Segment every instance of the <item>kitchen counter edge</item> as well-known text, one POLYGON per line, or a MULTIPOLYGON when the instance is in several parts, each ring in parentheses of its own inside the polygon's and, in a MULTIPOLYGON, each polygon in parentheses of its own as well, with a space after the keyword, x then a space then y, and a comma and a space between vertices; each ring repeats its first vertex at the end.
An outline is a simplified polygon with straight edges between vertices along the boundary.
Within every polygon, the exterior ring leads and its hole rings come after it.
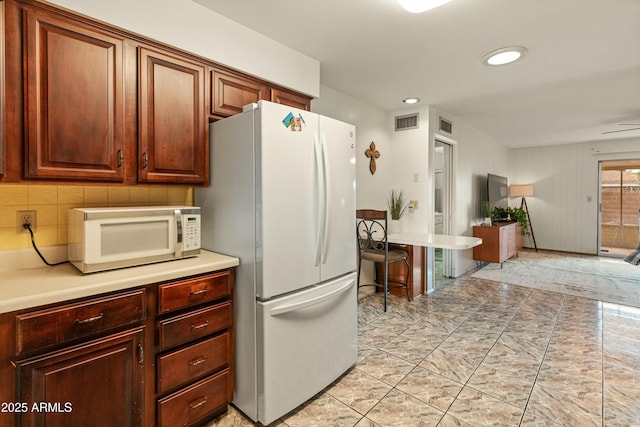
POLYGON ((1 270, 0 291, 0 313, 4 313, 72 300, 164 281, 172 280, 239 266, 239 259, 230 256, 203 250, 199 256, 189 258, 101 272, 83 274, 71 264, 64 264, 51 267, 45 265, 13 268, 1 270))

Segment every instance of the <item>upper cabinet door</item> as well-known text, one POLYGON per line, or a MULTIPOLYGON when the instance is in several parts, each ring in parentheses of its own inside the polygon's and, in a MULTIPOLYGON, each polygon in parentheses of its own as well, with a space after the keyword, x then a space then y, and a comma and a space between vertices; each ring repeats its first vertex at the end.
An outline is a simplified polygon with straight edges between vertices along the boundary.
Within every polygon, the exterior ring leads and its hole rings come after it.
POLYGON ((161 52, 144 47, 139 47, 139 117, 138 182, 179 183, 206 184, 208 180, 208 126, 206 122, 206 97, 207 93, 205 85, 206 66, 187 58, 161 52))
POLYGON ((24 9, 26 35, 24 47, 25 73, 25 166, 24 175, 28 178, 41 178, 110 181, 121 182, 124 178, 123 158, 124 154, 123 47, 123 39, 95 28, 91 28, 69 18, 45 11, 24 9))
POLYGON ((271 89, 271 101, 276 103, 285 105, 303 110, 310 111, 311 107, 311 98, 301 94, 288 91, 280 89, 271 89))
POLYGON ((242 112, 243 106, 264 99, 269 99, 269 89, 259 81, 250 79, 246 77, 241 77, 225 72, 218 70, 212 70, 212 83, 213 101, 211 104, 211 114, 215 115, 228 116, 242 112))

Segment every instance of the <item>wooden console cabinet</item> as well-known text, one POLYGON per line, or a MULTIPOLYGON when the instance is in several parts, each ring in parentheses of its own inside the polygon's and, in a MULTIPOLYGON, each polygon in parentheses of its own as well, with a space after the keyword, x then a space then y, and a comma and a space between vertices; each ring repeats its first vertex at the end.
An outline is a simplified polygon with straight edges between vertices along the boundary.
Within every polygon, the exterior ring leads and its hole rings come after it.
POLYGON ((492 226, 473 226, 473 236, 482 238, 483 243, 473 248, 473 260, 491 263, 501 263, 517 254, 518 250, 521 246, 521 235, 520 235, 517 222, 507 222, 503 223, 498 223, 492 226))

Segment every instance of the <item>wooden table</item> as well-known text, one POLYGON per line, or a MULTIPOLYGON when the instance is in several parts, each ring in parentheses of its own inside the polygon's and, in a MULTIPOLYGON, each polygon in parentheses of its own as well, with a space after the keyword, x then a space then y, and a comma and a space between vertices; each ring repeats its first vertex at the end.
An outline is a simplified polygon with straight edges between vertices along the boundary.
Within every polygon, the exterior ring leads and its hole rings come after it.
MULTIPOLYGON (((401 245, 405 245, 410 253, 410 265, 412 266, 409 279, 410 289, 410 295, 415 296, 425 293, 431 293, 434 289, 433 266, 433 249, 438 248, 454 250, 463 250, 470 249, 481 244, 483 240, 476 237, 447 235, 427 233, 392 233, 388 235, 388 240, 390 244, 401 245), (431 252, 431 256, 427 255, 431 252)), ((389 274, 404 274, 404 268, 398 267, 396 272, 390 268, 389 274)), ((398 280, 405 280, 403 276, 398 280)), ((405 291, 400 290, 403 296, 405 291)))

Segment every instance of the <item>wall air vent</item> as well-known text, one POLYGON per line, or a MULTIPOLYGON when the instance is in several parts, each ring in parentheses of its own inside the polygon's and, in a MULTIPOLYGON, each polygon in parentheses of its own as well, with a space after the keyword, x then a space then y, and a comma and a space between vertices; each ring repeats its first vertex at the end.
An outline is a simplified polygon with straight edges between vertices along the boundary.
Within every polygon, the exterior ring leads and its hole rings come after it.
POLYGON ((450 134, 452 134, 452 122, 442 117, 439 117, 439 131, 444 132, 450 134))
POLYGON ((418 129, 418 119, 419 113, 414 113, 409 115, 397 116, 395 118, 395 131, 413 129, 418 129))

